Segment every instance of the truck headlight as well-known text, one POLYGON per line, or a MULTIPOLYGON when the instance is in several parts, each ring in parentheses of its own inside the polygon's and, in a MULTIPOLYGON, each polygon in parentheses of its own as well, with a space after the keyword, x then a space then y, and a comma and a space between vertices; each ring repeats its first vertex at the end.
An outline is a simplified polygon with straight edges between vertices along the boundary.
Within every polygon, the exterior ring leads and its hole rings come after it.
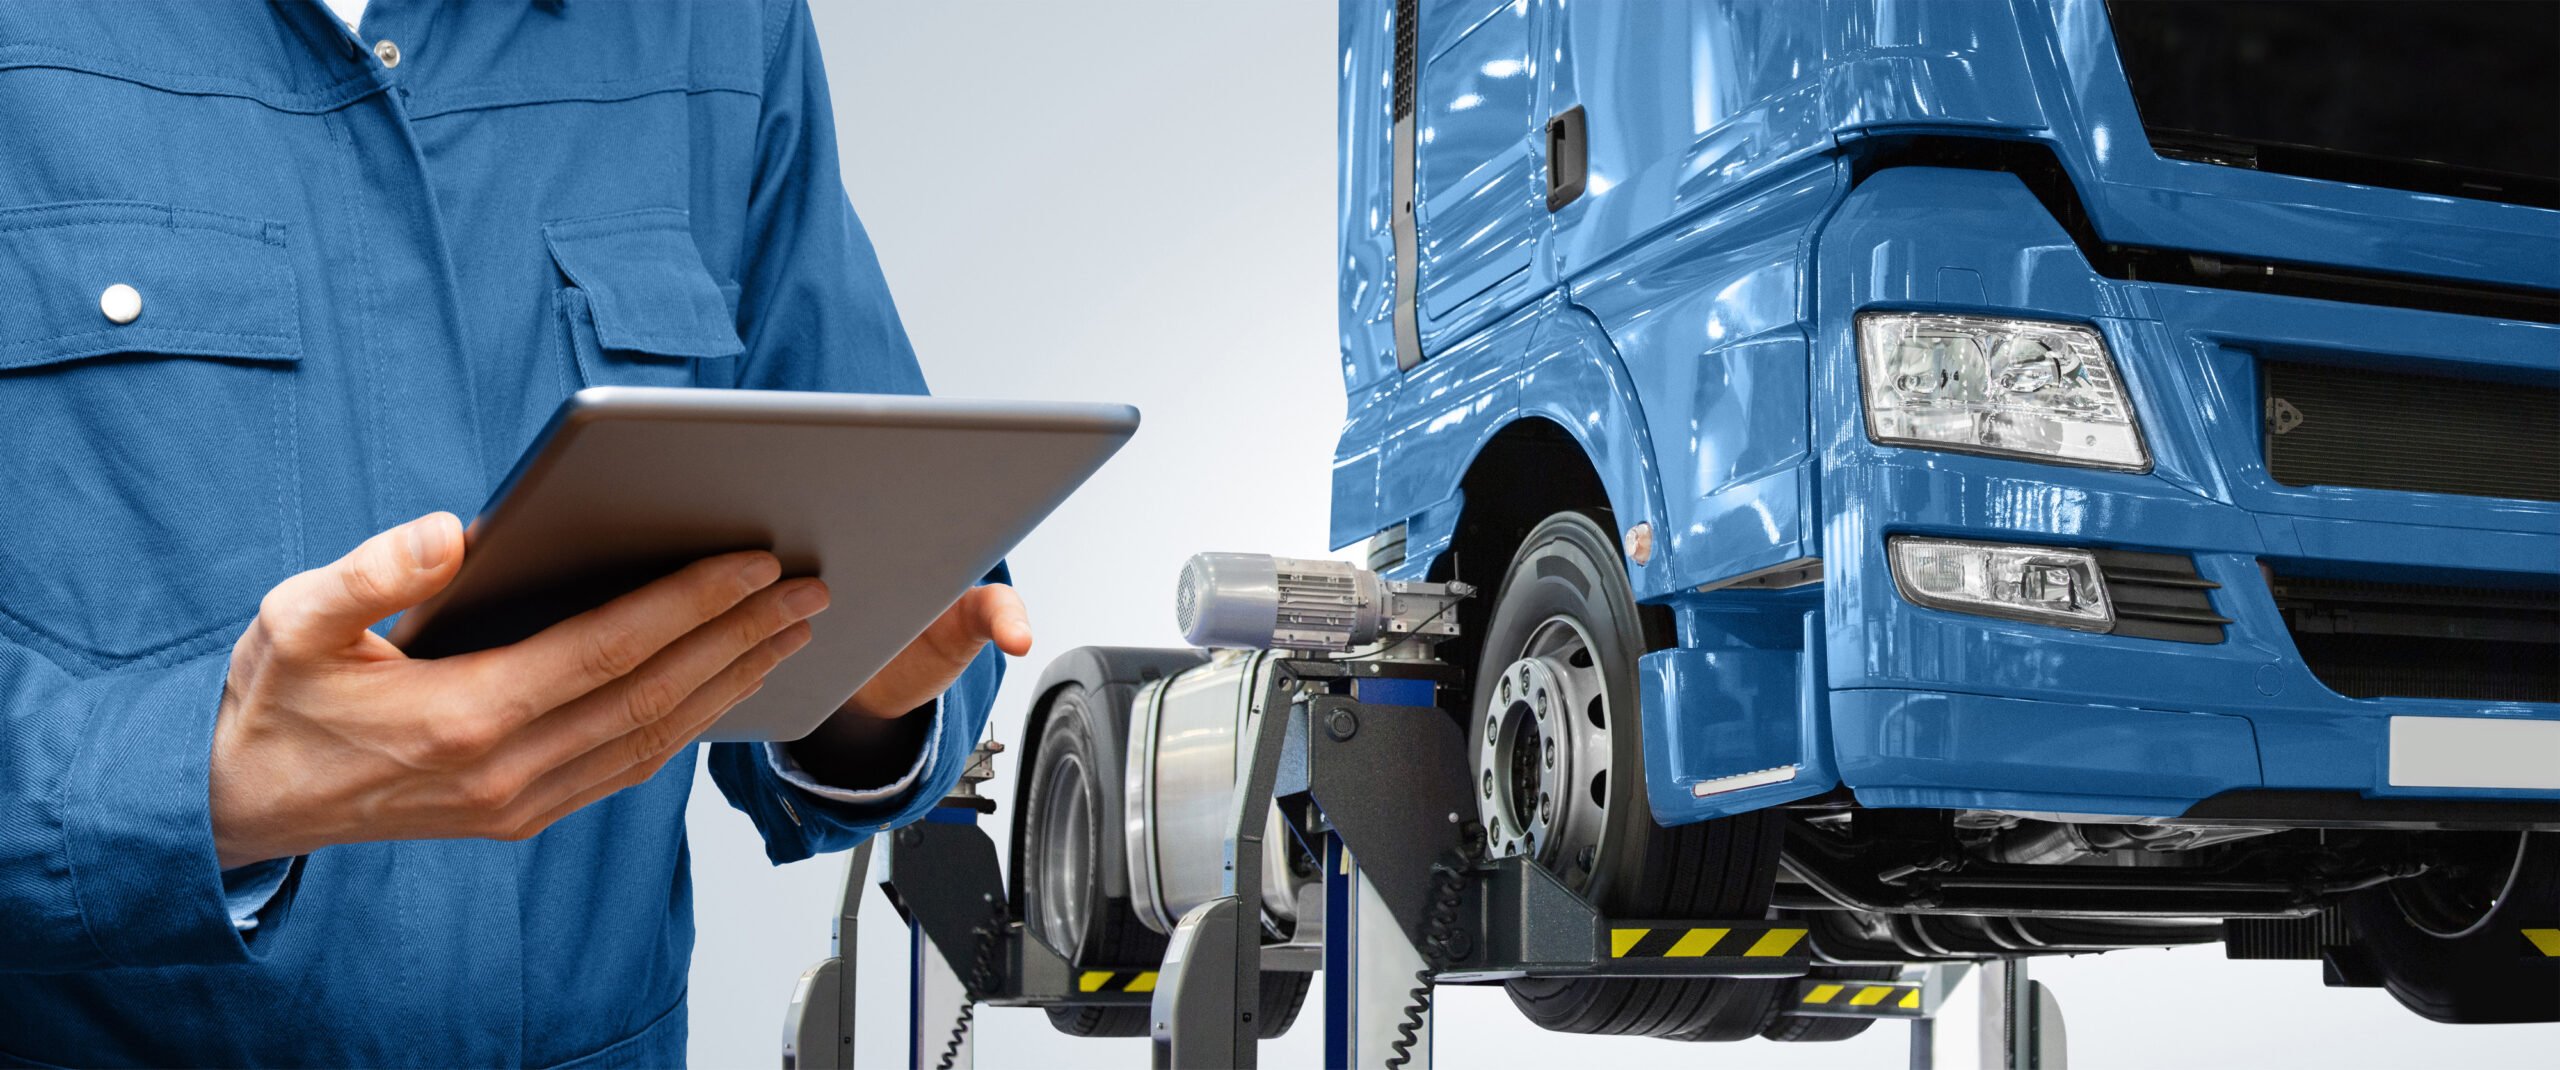
POLYGON ((1869 435, 1879 443, 2007 455, 2052 462, 2133 471, 2147 470, 2150 462, 2128 401, 2099 332, 2083 325, 1984 316, 1871 311, 1857 316, 1857 328, 1869 435))
POLYGON ((2061 548, 1994 544, 1899 536, 1888 541, 1895 584, 1907 600, 1926 607, 2105 632, 2114 626, 2112 608, 2094 556, 2086 551, 2061 548))

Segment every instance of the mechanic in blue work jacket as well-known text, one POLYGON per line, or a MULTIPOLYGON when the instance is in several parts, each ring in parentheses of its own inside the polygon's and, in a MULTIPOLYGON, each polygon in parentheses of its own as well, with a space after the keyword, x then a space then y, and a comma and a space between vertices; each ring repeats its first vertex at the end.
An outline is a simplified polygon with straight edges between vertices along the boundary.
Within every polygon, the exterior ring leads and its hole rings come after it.
MULTIPOLYGON (((367 629, 437 592, 462 562, 460 524, 572 390, 597 383, 910 393, 926 389, 866 237, 847 203, 814 29, 799 0, 433 2, 388 0, 54 3, 0 1, 0 1065, 665 1065, 683 1062, 692 918, 683 821, 698 734, 803 642, 827 592, 758 552, 711 559, 513 646, 437 661, 407 659, 367 629)), ((811 738, 790 745, 713 745, 711 774, 784 863, 919 817, 954 781, 986 718, 1005 652, 1028 650, 1028 620, 1009 588, 989 583, 960 601, 811 738)))

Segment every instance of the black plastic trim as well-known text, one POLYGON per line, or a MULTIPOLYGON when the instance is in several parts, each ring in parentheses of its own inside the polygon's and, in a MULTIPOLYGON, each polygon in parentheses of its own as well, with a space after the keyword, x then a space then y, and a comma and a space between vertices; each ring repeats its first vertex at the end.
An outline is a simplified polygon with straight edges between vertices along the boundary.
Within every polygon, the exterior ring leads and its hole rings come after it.
POLYGON ((1397 0, 1394 25, 1395 67, 1393 74, 1391 228, 1394 253, 1392 318, 1396 359, 1400 371, 1409 371, 1425 360, 1420 335, 1418 297, 1420 252, 1416 206, 1418 178, 1418 117, 1416 113, 1419 75, 1418 40, 1419 0, 1397 0))
POLYGON ((2165 158, 2324 180, 2560 210, 2560 179, 2470 168, 2421 160, 2401 160, 2278 142, 2249 142, 2190 131, 2153 128, 2146 131, 2155 153, 2165 158))
POLYGON ((2257 789, 2235 789, 2203 799, 2187 808, 2178 821, 2243 826, 2515 830, 2560 831, 2560 801, 2508 800, 2458 800, 2371 798, 2346 790, 2257 789))
POLYGON ((2476 702, 2560 702, 2560 595, 2547 575, 2487 574, 2466 586, 2383 576, 2345 577, 2294 574, 2296 568, 2319 567, 2280 560, 2265 563, 2270 594, 2304 667, 2329 690, 2349 698, 2445 699, 2476 702))
POLYGON ((2107 588, 2116 623, 2108 634, 2196 644, 2213 644, 2223 642, 2230 619, 2217 612, 2210 594, 2221 585, 2200 576, 2193 558, 2187 555, 2103 549, 2091 551, 2107 588))

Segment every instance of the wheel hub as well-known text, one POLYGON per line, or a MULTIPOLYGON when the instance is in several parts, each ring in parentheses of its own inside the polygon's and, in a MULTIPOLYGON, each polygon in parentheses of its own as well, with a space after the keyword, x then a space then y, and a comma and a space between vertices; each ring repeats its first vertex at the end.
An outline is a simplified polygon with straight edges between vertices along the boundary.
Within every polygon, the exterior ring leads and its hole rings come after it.
POLYGON ((1610 772, 1609 699, 1587 635, 1577 623, 1560 615, 1541 624, 1491 687, 1484 705, 1475 763, 1479 815, 1492 851, 1499 856, 1526 856, 1557 873, 1570 887, 1581 888, 1594 870, 1605 825, 1606 779, 1610 772))
POLYGON ((1039 920, 1044 934, 1060 945, 1060 949, 1072 956, 1081 950, 1086 909, 1086 877, 1095 860, 1090 857, 1093 817, 1086 808, 1084 765, 1072 754, 1063 755, 1050 773, 1042 814, 1039 867, 1037 871, 1039 920))

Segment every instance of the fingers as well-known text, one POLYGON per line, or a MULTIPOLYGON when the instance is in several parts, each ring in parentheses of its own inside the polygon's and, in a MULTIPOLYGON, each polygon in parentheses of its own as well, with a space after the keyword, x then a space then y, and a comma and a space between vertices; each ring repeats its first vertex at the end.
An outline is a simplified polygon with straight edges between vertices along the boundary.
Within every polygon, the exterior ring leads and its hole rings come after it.
POLYGON ((537 719, 508 741, 496 758, 498 770, 521 784, 594 749, 617 743, 631 752, 626 762, 691 736, 684 714, 699 711, 703 692, 718 679, 731 679, 731 691, 712 690, 708 700, 718 700, 756 682, 808 641, 809 629, 803 621, 824 609, 827 599, 825 586, 812 578, 785 582, 759 592, 666 646, 636 670, 537 719))
POLYGON ((282 651, 307 654, 338 648, 356 640, 374 623, 426 600, 449 584, 461 560, 463 539, 460 522, 451 513, 436 512, 377 534, 334 562, 290 577, 270 591, 260 606, 260 619, 282 651))
MULTIPOLYGON (((496 704, 508 731, 632 673, 670 644, 776 583, 781 565, 771 553, 752 551, 703 559, 598 608, 555 625, 514 645, 467 656, 494 686, 487 694, 507 694, 512 701, 496 704)), ((740 650, 772 633, 768 631, 739 645, 740 650)))
POLYGON ((497 835, 503 838, 530 836, 571 812, 622 789, 644 781, 738 704, 759 690, 771 668, 808 644, 809 626, 796 623, 738 658, 700 687, 663 722, 665 732, 630 732, 601 744, 538 776, 512 803, 497 835))
POLYGON ((1008 585, 990 584, 974 588, 962 597, 960 605, 970 639, 992 641, 1005 654, 1018 657, 1029 654, 1033 639, 1027 611, 1017 592, 1008 585))
POLYGON ((941 694, 961 676, 991 640, 1009 655, 1028 653, 1032 640, 1027 614, 1018 595, 1007 585, 984 585, 972 589, 955 602, 911 644, 858 689, 845 708, 862 715, 878 718, 898 717, 941 694))

